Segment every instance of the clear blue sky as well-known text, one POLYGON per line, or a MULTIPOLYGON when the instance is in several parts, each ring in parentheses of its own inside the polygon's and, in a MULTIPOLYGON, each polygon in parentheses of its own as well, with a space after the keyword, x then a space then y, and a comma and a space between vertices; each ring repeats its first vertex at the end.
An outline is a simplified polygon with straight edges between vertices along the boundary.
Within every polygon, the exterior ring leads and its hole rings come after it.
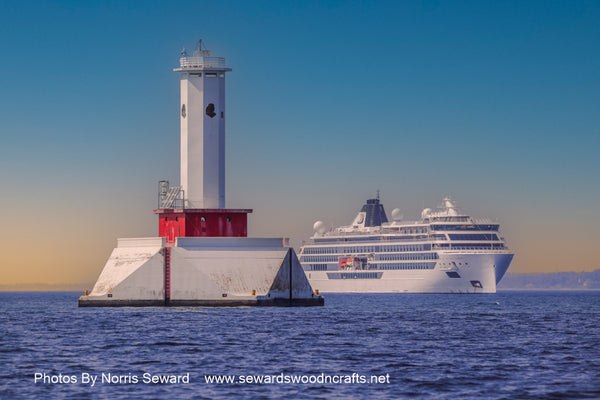
POLYGON ((510 245, 517 251, 512 272, 575 270, 600 268, 595 248, 600 220, 600 158, 600 1, 413 1, 409 2, 203 1, 157 2, 4 1, 0 3, 0 134, 0 165, 3 251, 9 250, 20 273, 12 271, 7 282, 33 281, 83 282, 95 280, 117 237, 156 235, 156 181, 166 178, 177 184, 179 176, 179 88, 176 68, 181 47, 193 48, 198 38, 233 68, 227 80, 227 206, 255 209, 250 218, 250 235, 291 236, 295 245, 310 234, 312 223, 319 218, 334 225, 348 223, 365 200, 380 189, 387 211, 400 206, 408 218, 417 218, 423 205, 431 208, 447 193, 472 215, 499 218, 510 245), (43 255, 29 255, 33 242, 43 255))

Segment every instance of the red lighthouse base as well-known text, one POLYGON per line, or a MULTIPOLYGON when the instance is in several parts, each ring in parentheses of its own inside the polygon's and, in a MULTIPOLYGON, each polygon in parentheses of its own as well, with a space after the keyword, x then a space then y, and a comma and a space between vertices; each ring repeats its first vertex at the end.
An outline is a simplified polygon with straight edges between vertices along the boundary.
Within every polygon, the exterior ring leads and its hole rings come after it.
POLYGON ((153 211, 159 216, 159 237, 166 237, 166 242, 168 246, 174 245, 177 237, 247 237, 247 214, 253 211, 250 209, 158 209, 153 211))

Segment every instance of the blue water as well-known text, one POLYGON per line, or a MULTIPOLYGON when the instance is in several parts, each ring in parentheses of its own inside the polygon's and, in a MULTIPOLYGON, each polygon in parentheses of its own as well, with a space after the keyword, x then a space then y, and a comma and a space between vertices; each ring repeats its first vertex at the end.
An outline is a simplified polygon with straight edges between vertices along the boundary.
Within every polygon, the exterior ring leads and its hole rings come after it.
POLYGON ((342 398, 541 399, 600 398, 600 291, 576 292, 504 292, 488 295, 327 295, 325 307, 285 308, 77 308, 78 293, 0 293, 0 399, 117 399, 192 398, 196 399, 265 398, 319 399, 342 398), (352 377, 381 378, 383 383, 337 383, 209 384, 204 377, 210 375, 262 376, 318 378, 328 376, 352 377), (189 374, 189 383, 159 384, 143 383, 143 373, 151 375, 189 374), (138 378, 138 383, 99 383, 103 373, 138 378), (34 382, 36 372, 57 379, 59 374, 77 379, 76 383, 34 382), (80 382, 83 373, 99 377, 94 387, 80 382))

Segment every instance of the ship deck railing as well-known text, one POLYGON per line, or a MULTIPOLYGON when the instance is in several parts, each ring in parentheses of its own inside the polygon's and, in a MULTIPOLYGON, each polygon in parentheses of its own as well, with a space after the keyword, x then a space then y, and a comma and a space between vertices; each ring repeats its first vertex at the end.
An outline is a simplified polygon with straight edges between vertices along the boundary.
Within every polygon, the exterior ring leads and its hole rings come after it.
POLYGON ((467 252, 471 254, 488 254, 491 252, 511 252, 511 250, 507 248, 502 248, 480 249, 464 249, 448 248, 444 248, 442 249, 437 249, 434 251, 442 251, 445 253, 451 252, 452 253, 462 253, 467 252))

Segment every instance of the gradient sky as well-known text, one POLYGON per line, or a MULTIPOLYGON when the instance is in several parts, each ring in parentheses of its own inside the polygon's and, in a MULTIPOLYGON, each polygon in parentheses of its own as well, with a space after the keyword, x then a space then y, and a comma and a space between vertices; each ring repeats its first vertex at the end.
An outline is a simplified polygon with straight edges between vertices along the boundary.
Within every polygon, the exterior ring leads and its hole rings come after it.
POLYGON ((600 267, 596 246, 600 220, 600 2, 594 1, 177 1, 0 1, 0 148, 2 284, 31 283, 65 284, 82 283, 91 288, 118 238, 157 235, 156 201, 157 183, 162 178, 179 183, 179 83, 175 68, 182 48, 193 49, 198 38, 234 70, 227 77, 227 207, 254 208, 249 220, 250 236, 289 236, 296 247, 311 234, 315 219, 336 225, 349 223, 365 200, 379 189, 387 212, 399 206, 407 219, 417 219, 423 206, 434 208, 444 195, 452 195, 464 211, 476 216, 497 218, 510 245, 516 252, 511 272, 589 271, 600 267))

